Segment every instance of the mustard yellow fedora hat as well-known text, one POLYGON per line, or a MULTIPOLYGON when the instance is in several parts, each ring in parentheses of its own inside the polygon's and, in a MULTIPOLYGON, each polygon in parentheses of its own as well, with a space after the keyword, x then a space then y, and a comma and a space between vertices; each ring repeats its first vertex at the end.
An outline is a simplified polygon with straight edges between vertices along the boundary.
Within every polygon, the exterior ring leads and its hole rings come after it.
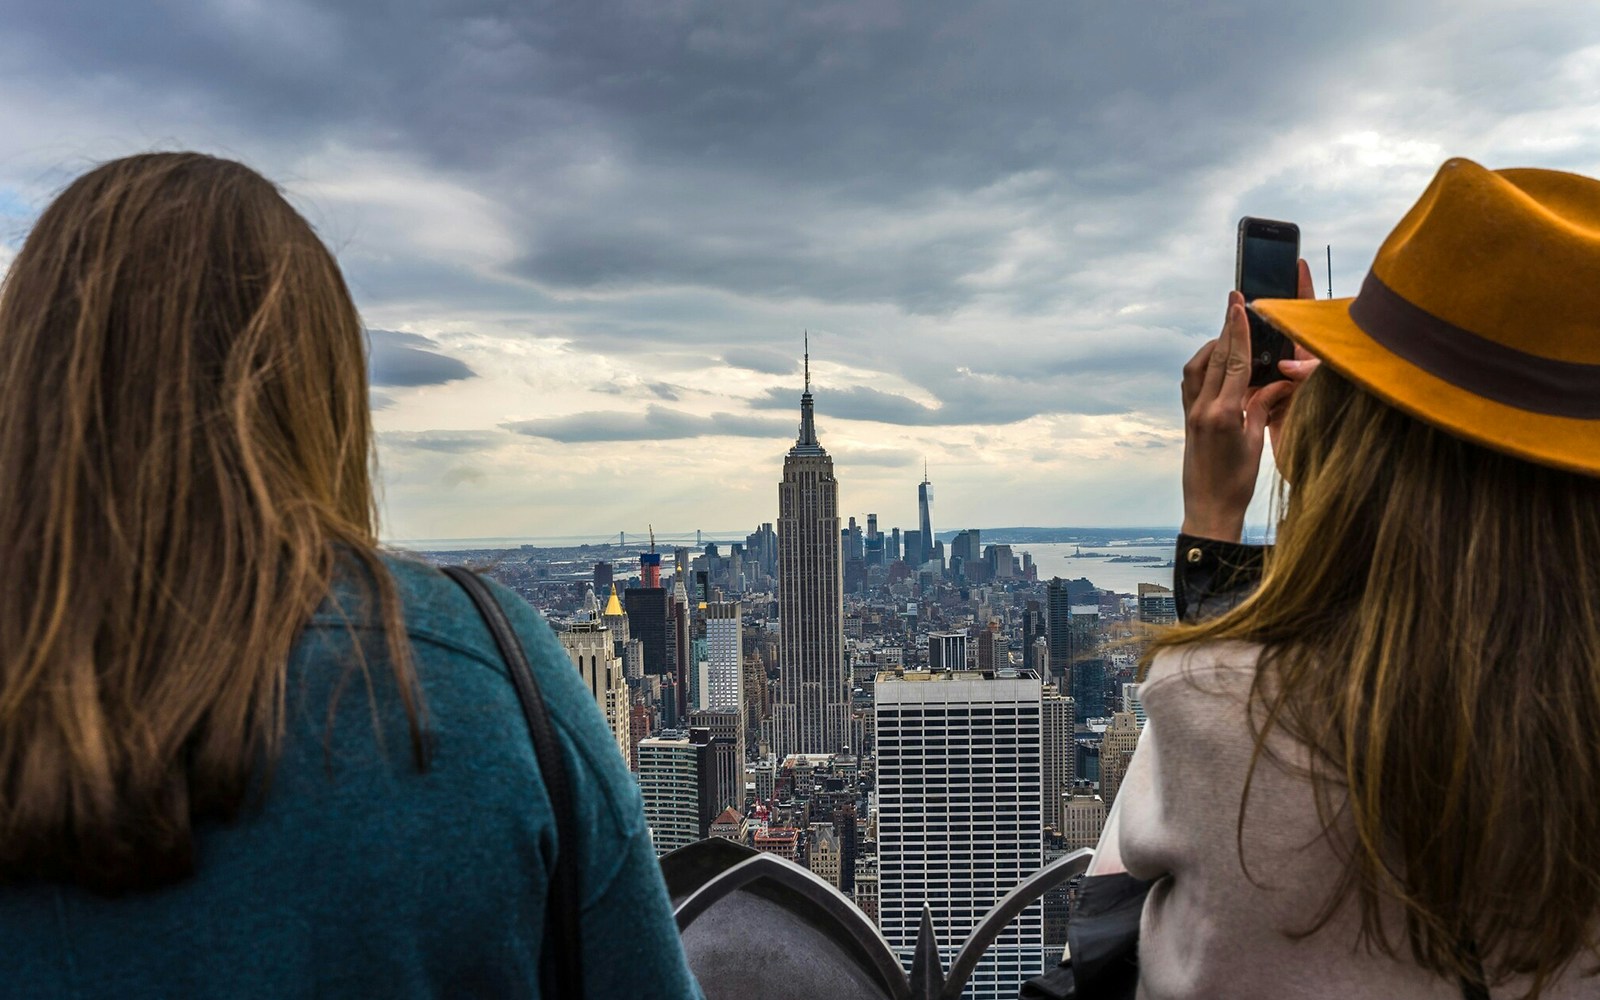
POLYGON ((1541 168, 1490 171, 1464 158, 1445 162, 1421 198, 1383 243, 1356 298, 1336 300, 1256 300, 1256 312, 1343 375, 1410 415, 1471 441, 1542 464, 1600 476, 1600 180, 1541 168))

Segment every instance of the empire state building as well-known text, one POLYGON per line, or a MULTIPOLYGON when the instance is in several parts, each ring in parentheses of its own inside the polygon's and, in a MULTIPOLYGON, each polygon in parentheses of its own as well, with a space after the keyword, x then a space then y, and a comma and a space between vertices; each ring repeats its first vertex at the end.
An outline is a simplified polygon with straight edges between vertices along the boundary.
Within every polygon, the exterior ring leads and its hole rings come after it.
POLYGON ((779 490, 778 559, 780 636, 778 701, 774 708, 775 750, 781 759, 790 753, 836 753, 848 742, 849 684, 843 644, 842 567, 837 485, 832 460, 817 441, 807 353, 805 389, 801 398, 801 421, 797 440, 786 456, 779 490))

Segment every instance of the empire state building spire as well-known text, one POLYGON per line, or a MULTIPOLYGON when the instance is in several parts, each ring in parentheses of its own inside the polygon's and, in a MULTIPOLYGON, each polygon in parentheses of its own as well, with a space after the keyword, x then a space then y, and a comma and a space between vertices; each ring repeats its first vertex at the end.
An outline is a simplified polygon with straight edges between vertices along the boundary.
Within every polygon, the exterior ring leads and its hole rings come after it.
POLYGON ((801 421, 795 446, 789 454, 796 455, 824 455, 817 437, 814 419, 814 403, 811 391, 809 368, 809 339, 808 331, 805 336, 804 373, 805 382, 801 400, 801 421))

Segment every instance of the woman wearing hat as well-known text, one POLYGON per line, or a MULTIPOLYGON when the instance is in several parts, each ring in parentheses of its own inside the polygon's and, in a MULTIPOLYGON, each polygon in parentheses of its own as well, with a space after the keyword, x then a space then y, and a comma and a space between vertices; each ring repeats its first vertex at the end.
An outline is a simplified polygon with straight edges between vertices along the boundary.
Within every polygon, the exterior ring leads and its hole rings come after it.
POLYGON ((1221 336, 1186 371, 1186 533, 1237 543, 1269 423, 1284 482, 1276 540, 1256 590, 1221 617, 1179 627, 1157 641, 1140 694, 1151 724, 1123 786, 1121 852, 1132 873, 1156 881, 1145 907, 1140 945, 1141 997, 1600 997, 1600 662, 1600 181, 1548 170, 1489 170, 1454 159, 1384 243, 1356 299, 1257 301, 1257 311, 1323 362, 1300 364, 1296 382, 1250 392, 1247 315, 1235 295, 1221 336))

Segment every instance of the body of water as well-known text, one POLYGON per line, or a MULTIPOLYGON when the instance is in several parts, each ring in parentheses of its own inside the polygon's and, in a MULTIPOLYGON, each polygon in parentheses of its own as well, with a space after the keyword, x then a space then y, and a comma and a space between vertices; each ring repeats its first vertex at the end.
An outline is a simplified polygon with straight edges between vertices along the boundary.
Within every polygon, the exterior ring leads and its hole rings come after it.
MULTIPOLYGON (((1171 588, 1174 569, 1166 565, 1173 557, 1174 545, 1170 543, 1103 542, 1094 544, 1060 543, 1013 544, 1013 552, 1031 551, 1041 581, 1057 576, 1069 579, 1086 577, 1098 588, 1124 594, 1135 594, 1139 583, 1152 583, 1171 588), (1159 563, 1117 563, 1108 558, 1074 555, 1081 548, 1082 552, 1109 553, 1117 555, 1158 557, 1159 563)), ((551 538, 506 537, 501 538, 408 540, 391 543, 408 550, 437 552, 499 549, 514 550, 524 544, 555 546, 573 543, 551 538)), ((620 562, 616 566, 619 576, 631 575, 629 564, 620 562)))
POLYGON ((385 539, 383 543, 405 550, 419 552, 474 551, 516 549, 525 544, 534 545, 556 546, 571 545, 575 548, 579 543, 573 542, 542 540, 526 537, 492 537, 468 539, 385 539))
POLYGON ((1113 543, 1081 546, 1082 552, 1111 553, 1118 555, 1158 557, 1159 563, 1119 563, 1103 557, 1074 556, 1080 546, 1075 543, 1035 543, 1013 546, 1014 552, 1031 551, 1041 582, 1057 576, 1067 579, 1088 578, 1098 589, 1127 594, 1136 594, 1138 583, 1149 583, 1171 588, 1173 579, 1173 568, 1168 564, 1172 559, 1175 547, 1173 543, 1153 544, 1131 544, 1113 543))

